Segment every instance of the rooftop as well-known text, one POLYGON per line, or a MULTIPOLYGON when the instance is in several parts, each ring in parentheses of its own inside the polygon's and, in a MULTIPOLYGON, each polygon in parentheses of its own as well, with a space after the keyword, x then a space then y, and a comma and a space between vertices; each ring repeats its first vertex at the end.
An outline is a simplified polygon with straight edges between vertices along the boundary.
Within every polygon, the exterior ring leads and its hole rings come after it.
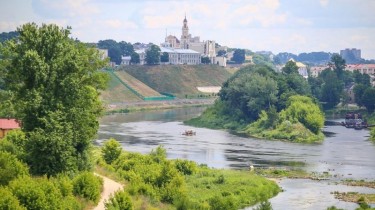
POLYGON ((20 128, 20 124, 18 123, 16 119, 0 119, 0 129, 15 129, 20 128))

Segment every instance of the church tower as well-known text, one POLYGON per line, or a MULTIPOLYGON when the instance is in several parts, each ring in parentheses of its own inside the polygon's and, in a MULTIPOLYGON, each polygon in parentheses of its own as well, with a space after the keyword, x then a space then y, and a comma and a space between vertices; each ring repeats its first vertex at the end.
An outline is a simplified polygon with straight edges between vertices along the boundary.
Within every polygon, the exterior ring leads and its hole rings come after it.
POLYGON ((183 21, 182 31, 181 40, 181 48, 185 49, 189 49, 189 44, 191 36, 189 33, 189 29, 187 23, 186 15, 185 13, 185 17, 183 21))

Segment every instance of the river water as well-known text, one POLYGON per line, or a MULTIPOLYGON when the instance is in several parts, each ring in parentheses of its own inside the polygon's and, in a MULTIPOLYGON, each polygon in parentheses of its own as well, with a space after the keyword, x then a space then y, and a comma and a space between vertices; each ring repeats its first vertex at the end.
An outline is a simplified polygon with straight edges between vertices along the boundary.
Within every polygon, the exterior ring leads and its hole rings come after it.
POLYGON ((294 180, 284 179, 277 183, 286 191, 269 200, 275 210, 291 209, 325 209, 332 205, 346 209, 355 209, 358 205, 351 203, 335 200, 331 192, 335 191, 346 192, 350 191, 375 193, 375 190, 366 188, 337 185, 336 182, 345 179, 356 179, 375 180, 375 144, 368 140, 369 131, 349 129, 342 126, 329 125, 324 128, 327 136, 322 144, 300 144, 278 141, 263 140, 238 136, 225 131, 202 128, 196 128, 184 125, 183 121, 199 115, 205 108, 194 108, 187 108, 109 115, 102 118, 96 143, 100 145, 105 140, 111 137, 119 141, 125 150, 144 153, 148 153, 159 145, 164 145, 169 159, 180 158, 192 160, 212 167, 219 168, 246 169, 251 165, 258 167, 297 168, 312 172, 328 172, 337 177, 329 181, 294 180), (181 135, 183 131, 192 129, 196 132, 196 136, 187 136, 181 135))

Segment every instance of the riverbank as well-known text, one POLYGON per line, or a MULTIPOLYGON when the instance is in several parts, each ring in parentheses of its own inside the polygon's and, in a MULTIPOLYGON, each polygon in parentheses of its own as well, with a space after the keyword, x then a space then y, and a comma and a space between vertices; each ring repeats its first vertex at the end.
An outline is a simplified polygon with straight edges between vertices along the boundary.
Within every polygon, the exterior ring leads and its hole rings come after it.
POLYGON ((106 109, 105 113, 108 114, 121 113, 125 113, 141 111, 158 110, 169 109, 189 107, 203 107, 212 105, 216 99, 217 98, 204 98, 200 99, 176 99, 172 100, 150 101, 132 102, 114 103, 106 105, 106 109))

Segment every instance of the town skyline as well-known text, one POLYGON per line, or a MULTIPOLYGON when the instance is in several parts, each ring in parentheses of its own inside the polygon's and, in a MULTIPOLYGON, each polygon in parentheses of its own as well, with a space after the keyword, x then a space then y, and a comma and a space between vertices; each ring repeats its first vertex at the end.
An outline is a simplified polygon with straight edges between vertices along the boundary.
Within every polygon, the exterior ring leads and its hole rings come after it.
POLYGON ((362 50, 362 58, 369 59, 375 59, 375 39, 372 35, 375 31, 375 16, 371 14, 375 6, 375 2, 364 0, 310 0, 301 2, 295 1, 262 0, 247 1, 237 0, 230 3, 223 1, 176 1, 172 0, 158 1, 143 0, 139 1, 124 1, 112 0, 103 2, 96 0, 59 0, 55 1, 39 0, 18 0, 9 2, 0 2, 0 33, 14 31, 19 26, 27 22, 46 23, 54 23, 63 27, 72 26, 72 36, 84 42, 95 42, 106 39, 122 40, 133 43, 138 42, 160 44, 165 39, 166 29, 170 35, 180 36, 182 23, 185 15, 189 23, 190 33, 201 36, 201 40, 214 40, 219 44, 231 47, 249 49, 253 51, 271 51, 275 54, 282 52, 298 53, 322 51, 336 53, 345 48, 357 48, 362 50))

